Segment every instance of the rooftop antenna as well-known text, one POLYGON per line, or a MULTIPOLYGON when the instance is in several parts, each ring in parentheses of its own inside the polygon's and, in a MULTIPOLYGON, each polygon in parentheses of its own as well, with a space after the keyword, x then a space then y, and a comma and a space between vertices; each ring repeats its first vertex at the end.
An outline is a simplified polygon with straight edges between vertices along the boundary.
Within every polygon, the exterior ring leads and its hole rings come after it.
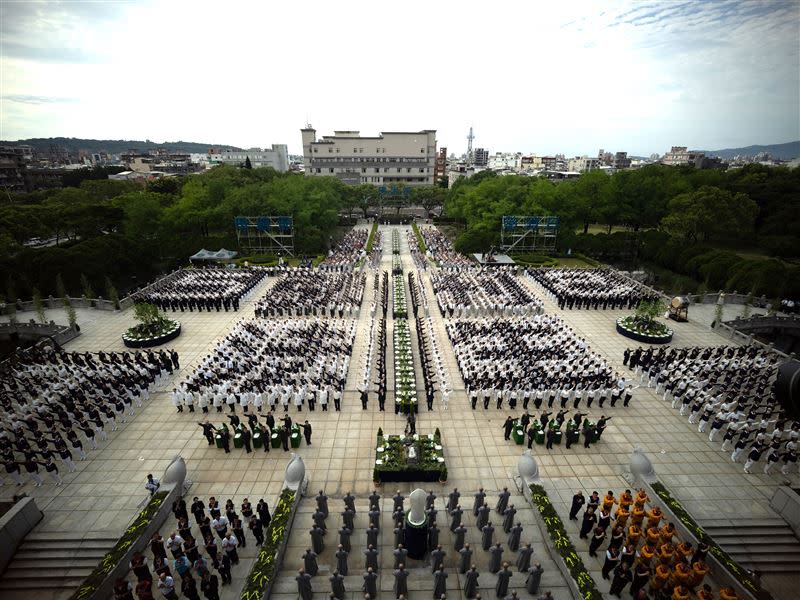
POLYGON ((474 138, 472 125, 469 130, 469 134, 467 137, 468 142, 467 157, 467 168, 471 165, 473 161, 473 142, 474 138))

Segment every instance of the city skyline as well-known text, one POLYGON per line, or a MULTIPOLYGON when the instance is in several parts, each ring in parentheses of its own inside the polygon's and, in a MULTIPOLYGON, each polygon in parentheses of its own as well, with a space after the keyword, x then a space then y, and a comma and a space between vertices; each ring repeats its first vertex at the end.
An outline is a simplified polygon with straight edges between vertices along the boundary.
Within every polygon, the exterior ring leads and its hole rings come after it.
POLYGON ((610 2, 600 8, 579 1, 562 5, 496 5, 490 12, 481 4, 416 5, 391 15, 391 28, 364 3, 351 3, 347 11, 314 2, 300 15, 287 6, 267 7, 241 2, 222 12, 213 5, 157 2, 79 3, 0 3, 0 71, 3 93, 0 103, 0 139, 65 136, 82 138, 205 141, 248 147, 285 143, 292 154, 301 154, 300 128, 309 122, 323 135, 350 128, 371 136, 383 131, 436 129, 438 144, 457 154, 465 152, 469 127, 475 127, 475 146, 491 150, 594 155, 599 148, 642 156, 665 153, 673 144, 708 150, 800 140, 800 2, 694 2, 610 2), (420 38, 419 14, 434 26, 420 38))

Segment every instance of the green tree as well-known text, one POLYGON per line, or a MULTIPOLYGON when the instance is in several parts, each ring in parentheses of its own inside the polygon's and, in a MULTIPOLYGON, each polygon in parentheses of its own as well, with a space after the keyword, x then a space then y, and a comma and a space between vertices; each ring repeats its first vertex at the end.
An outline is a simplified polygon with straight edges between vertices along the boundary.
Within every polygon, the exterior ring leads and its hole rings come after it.
POLYGON ((116 288, 109 277, 105 277, 106 295, 107 293, 108 300, 112 302, 113 306, 117 309, 119 309, 119 298, 118 293, 116 288))
POLYGON ((575 215, 583 227, 583 233, 587 233, 590 225, 594 223, 607 221, 610 209, 611 191, 611 178, 602 171, 590 171, 581 175, 574 184, 575 194, 575 215))
POLYGON ((95 295, 94 291, 88 278, 85 273, 81 273, 80 279, 81 283, 82 292, 84 296, 88 299, 94 299, 95 295))
POLYGON ((37 288, 33 288, 32 296, 33 306, 38 318, 41 323, 45 323, 46 321, 45 309, 41 294, 37 288))
POLYGON ((60 298, 68 298, 68 293, 65 286, 62 275, 59 271, 56 276, 55 282, 57 297, 60 298))
POLYGON ((246 156, 246 160, 244 164, 244 168, 250 170, 252 169, 252 164, 250 159, 249 156, 246 156))
POLYGON ((662 221, 662 225, 668 232, 682 236, 687 240, 694 242, 746 234, 751 232, 758 212, 758 206, 743 193, 733 193, 716 187, 704 186, 694 192, 680 194, 670 200, 668 205, 669 213, 662 221))

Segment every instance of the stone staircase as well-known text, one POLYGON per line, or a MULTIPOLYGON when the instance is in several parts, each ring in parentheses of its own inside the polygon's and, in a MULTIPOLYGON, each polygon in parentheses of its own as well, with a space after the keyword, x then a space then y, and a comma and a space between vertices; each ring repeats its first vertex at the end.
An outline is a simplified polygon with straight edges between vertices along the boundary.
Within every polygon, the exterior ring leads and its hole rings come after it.
POLYGON ((17 550, 0 581, 0 597, 13 598, 35 598, 40 599, 66 597, 77 588, 99 563, 102 558, 118 542, 119 533, 99 531, 82 533, 62 532, 33 532, 27 535, 17 550))
POLYGON ((794 573, 800 571, 800 542, 792 530, 782 518, 710 519, 701 521, 700 524, 713 540, 737 562, 746 568, 760 571, 765 574, 794 573))

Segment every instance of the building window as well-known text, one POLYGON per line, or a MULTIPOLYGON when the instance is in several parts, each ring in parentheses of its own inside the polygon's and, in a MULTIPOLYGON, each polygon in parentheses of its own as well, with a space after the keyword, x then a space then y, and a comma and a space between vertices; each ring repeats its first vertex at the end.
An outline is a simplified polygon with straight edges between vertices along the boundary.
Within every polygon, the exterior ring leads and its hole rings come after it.
POLYGON ((421 148, 420 152, 423 153, 425 152, 425 149, 423 148, 421 148))
POLYGON ((354 148, 353 152, 356 153, 358 152, 358 149, 354 147, 354 148))
POLYGON ((359 148, 359 152, 362 153, 363 153, 364 148, 363 150, 363 148, 359 148))
POLYGON ((384 167, 384 172, 387 173, 389 172, 389 168, 387 166, 385 169, 384 167))
POLYGON ((340 150, 337 146, 336 151, 337 154, 338 152, 339 154, 340 150))
POLYGON ((425 169, 424 168, 420 168, 419 171, 420 173, 424 173, 425 171, 425 169))
POLYGON ((398 167, 397 170, 398 174, 399 173, 401 172, 401 168, 398 167))
POLYGON ((362 173, 366 173, 366 168, 362 168, 362 173))
POLYGON ((320 168, 316 168, 316 172, 319 173, 321 173, 321 169, 320 168))
POLYGON ((375 173, 379 173, 380 172, 380 168, 375 167, 377 168, 374 169, 375 173))
POLYGON ((334 173, 334 169, 332 168, 329 169, 330 173, 334 173))
POLYGON ((411 172, 411 168, 407 168, 407 172, 409 173, 411 172))

